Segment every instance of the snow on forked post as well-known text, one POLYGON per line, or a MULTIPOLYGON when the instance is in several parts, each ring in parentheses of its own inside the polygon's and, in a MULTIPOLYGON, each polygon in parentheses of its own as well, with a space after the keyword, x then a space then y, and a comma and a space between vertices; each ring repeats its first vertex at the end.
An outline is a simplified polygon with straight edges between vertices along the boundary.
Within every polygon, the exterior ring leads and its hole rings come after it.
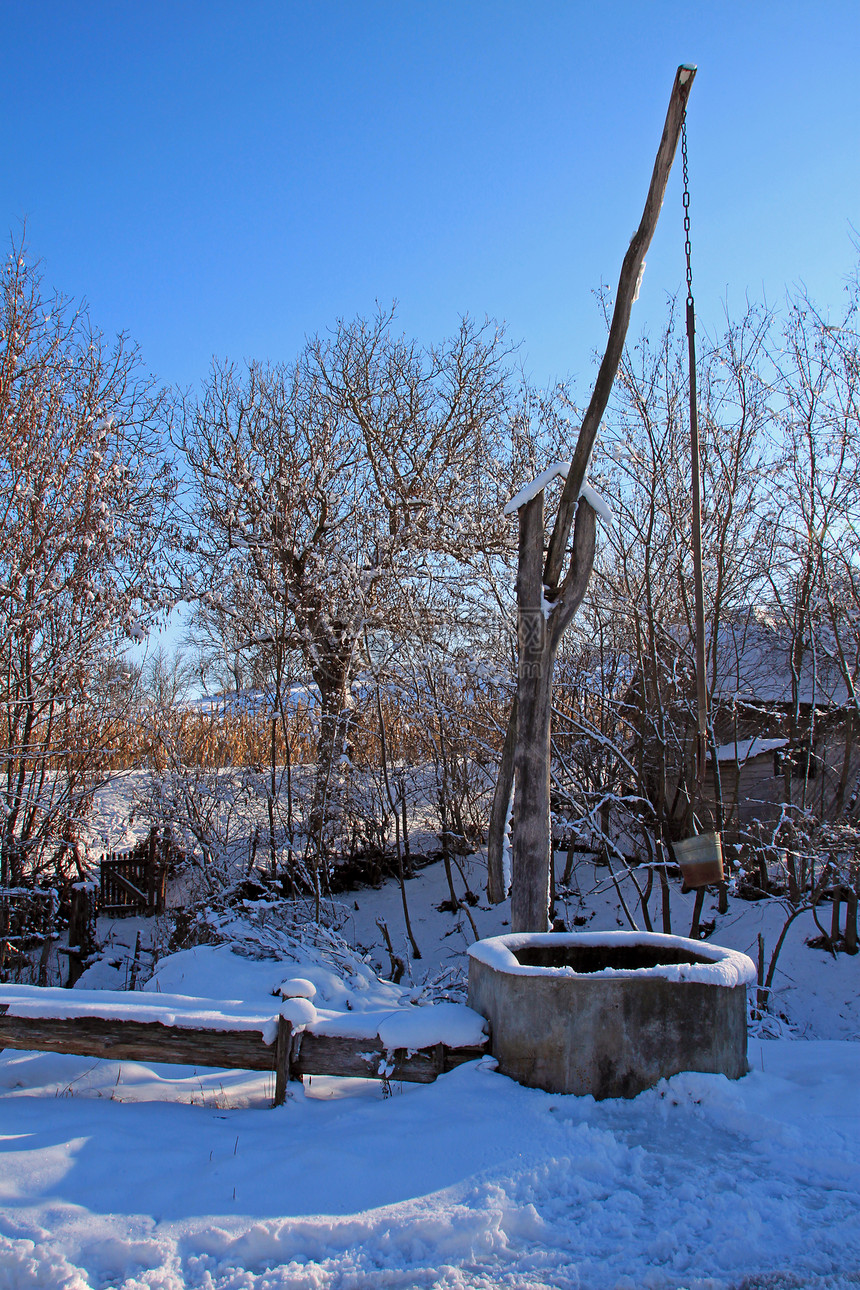
POLYGON ((646 255, 656 227, 696 71, 691 65, 678 67, 642 216, 623 260, 606 348, 570 462, 556 462, 513 497, 504 510, 509 515, 516 513, 519 521, 518 567, 516 584, 518 665, 516 694, 511 710, 491 812, 488 846, 488 897, 495 903, 506 898, 505 862, 507 824, 512 818, 511 891, 513 932, 543 932, 549 927, 550 819, 550 733, 552 684, 555 658, 561 639, 586 594, 594 559, 597 516, 611 525, 611 513, 597 493, 586 483, 589 464, 623 351, 633 303, 638 296, 646 255), (561 477, 564 482, 545 559, 544 489, 553 479, 561 477))
MULTIPOLYGON (((519 510, 545 490, 549 483, 558 478, 566 480, 572 464, 570 460, 554 462, 531 482, 519 490, 504 507, 504 516, 509 517, 515 515, 519 510)), ((589 483, 583 482, 578 497, 588 503, 609 529, 614 525, 614 518, 611 508, 597 491, 589 483)))

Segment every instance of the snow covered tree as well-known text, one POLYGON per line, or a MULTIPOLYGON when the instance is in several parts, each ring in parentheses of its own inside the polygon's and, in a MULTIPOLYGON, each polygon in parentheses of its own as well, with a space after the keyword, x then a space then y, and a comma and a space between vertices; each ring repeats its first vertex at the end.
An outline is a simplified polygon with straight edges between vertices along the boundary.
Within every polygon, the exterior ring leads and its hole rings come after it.
POLYGON ((40 275, 20 246, 13 246, 0 278, 0 710, 2 714, 0 804, 0 882, 12 885, 45 872, 64 872, 77 853, 79 824, 98 782, 107 769, 130 692, 118 661, 128 640, 141 638, 161 606, 163 523, 173 489, 172 471, 161 455, 155 420, 160 398, 124 336, 109 344, 93 329, 84 310, 42 293, 40 275))
POLYGON ((324 834, 350 719, 351 689, 366 631, 396 634, 413 587, 437 575, 442 563, 477 556, 488 540, 488 517, 495 517, 503 484, 494 476, 495 442, 507 394, 504 345, 499 331, 464 320, 455 336, 437 346, 425 347, 394 333, 392 313, 379 313, 372 319, 338 324, 331 336, 312 340, 292 364, 216 364, 198 403, 186 406, 177 437, 194 480, 194 532, 206 606, 240 624, 247 651, 267 647, 275 680, 288 674, 283 661, 298 652, 320 699, 315 783, 308 827, 311 860, 317 865, 324 854, 324 834))

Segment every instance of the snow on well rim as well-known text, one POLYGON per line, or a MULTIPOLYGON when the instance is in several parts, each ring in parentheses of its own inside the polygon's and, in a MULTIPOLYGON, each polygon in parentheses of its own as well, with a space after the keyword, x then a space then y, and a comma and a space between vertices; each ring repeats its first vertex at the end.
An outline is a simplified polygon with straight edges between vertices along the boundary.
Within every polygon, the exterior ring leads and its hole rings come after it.
POLYGON ((662 978, 666 980, 720 986, 729 988, 756 982, 756 968, 751 959, 742 952, 682 937, 658 933, 623 931, 578 933, 519 933, 490 938, 477 942, 468 949, 469 956, 488 967, 514 975, 549 977, 575 977, 581 979, 620 978, 625 979, 662 978), (610 946, 614 945, 662 947, 689 951, 710 961, 706 963, 684 964, 663 964, 647 968, 605 968, 595 972, 581 973, 570 967, 551 967, 524 965, 517 960, 514 951, 536 946, 610 946))

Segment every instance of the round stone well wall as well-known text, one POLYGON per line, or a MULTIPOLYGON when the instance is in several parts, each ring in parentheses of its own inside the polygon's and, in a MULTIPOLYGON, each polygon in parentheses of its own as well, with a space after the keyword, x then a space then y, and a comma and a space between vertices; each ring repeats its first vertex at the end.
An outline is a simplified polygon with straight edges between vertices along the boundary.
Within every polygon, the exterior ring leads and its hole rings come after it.
POLYGON ((710 944, 656 933, 611 932, 570 934, 544 933, 515 934, 479 941, 469 949, 469 1005, 489 1020, 491 1050, 502 1072, 521 1083, 555 1093, 593 1094, 596 1098, 632 1097, 666 1077, 687 1070, 721 1074, 734 1079, 746 1073, 747 1018, 746 985, 755 980, 755 966, 745 954, 710 944))

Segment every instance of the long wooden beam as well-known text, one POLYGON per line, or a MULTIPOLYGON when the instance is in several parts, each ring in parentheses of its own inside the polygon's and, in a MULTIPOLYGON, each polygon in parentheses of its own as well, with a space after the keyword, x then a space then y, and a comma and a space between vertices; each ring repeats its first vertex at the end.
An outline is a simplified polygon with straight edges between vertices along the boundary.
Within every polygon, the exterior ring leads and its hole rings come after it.
POLYGON ((440 1044, 410 1052, 400 1048, 389 1053, 378 1038, 360 1039, 321 1035, 306 1031, 296 1036, 297 1043, 290 1069, 293 1076, 326 1075, 378 1078, 423 1083, 433 1082, 437 1076, 485 1055, 486 1045, 453 1048, 440 1044))
POLYGON ((464 1063, 480 1058, 487 1051, 486 1044, 458 1047, 439 1044, 410 1052, 403 1049, 388 1051, 377 1037, 346 1037, 328 1036, 305 1031, 292 1035, 289 1023, 280 1017, 277 1042, 266 1045, 259 1030, 218 1030, 121 1019, 21 1017, 7 1015, 8 1004, 0 1004, 0 1049, 46 1051, 108 1059, 190 1065, 273 1072, 276 1076, 275 1106, 284 1102, 288 1080, 310 1075, 328 1075, 426 1083, 464 1063))
POLYGON ((607 344, 589 404, 584 417, 561 498, 545 564, 543 581, 551 600, 557 592, 574 516, 602 418, 605 411, 623 351, 633 303, 637 295, 646 255, 656 228, 684 119, 688 99, 696 72, 695 66, 682 65, 677 70, 641 221, 623 259, 607 344))
POLYGON ((260 1030, 219 1030, 122 1019, 107 1019, 88 1016, 73 1018, 24 1017, 9 1016, 5 1009, 8 1005, 0 1005, 0 1048, 47 1051, 117 1060, 156 1061, 171 1064, 198 1064, 212 1067, 274 1071, 276 1045, 264 1043, 260 1030))

